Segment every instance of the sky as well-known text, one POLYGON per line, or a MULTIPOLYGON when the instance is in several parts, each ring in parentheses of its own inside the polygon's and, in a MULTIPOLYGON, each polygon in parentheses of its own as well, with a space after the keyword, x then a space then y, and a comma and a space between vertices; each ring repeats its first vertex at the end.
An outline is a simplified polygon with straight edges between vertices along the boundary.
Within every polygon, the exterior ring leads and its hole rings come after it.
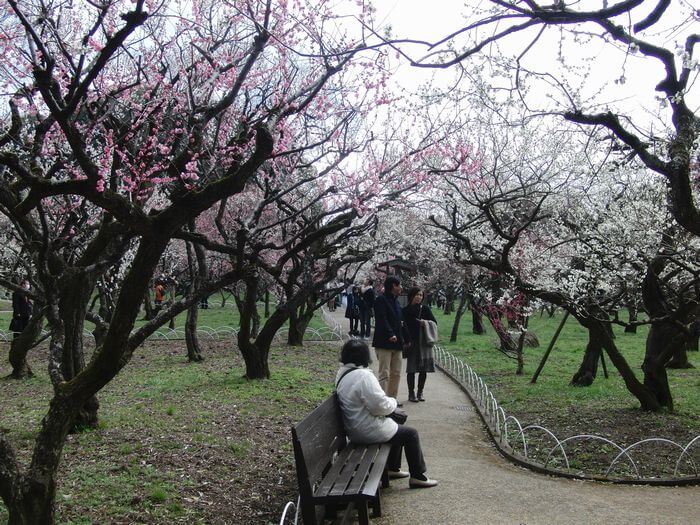
MULTIPOLYGON (((570 80, 572 87, 580 89, 580 102, 591 110, 600 111, 610 108, 634 116, 640 126, 658 128, 667 125, 668 112, 663 110, 654 87, 663 77, 663 70, 657 61, 646 58, 637 53, 628 53, 616 50, 609 44, 596 40, 581 44, 574 43, 570 38, 560 46, 560 34, 555 30, 551 30, 528 54, 523 63, 539 73, 553 73, 558 79, 570 80)), ((372 0, 376 10, 375 20, 378 28, 390 26, 394 37, 407 37, 430 41, 436 41, 464 26, 464 13, 471 13, 465 6, 470 0, 372 0)), ((398 67, 396 83, 408 90, 434 77, 437 83, 447 85, 453 77, 454 70, 425 70, 412 67, 404 62, 398 67)), ((691 22, 684 32, 649 31, 644 36, 672 51, 678 43, 683 43, 689 30, 698 31, 700 20, 693 26, 691 22)), ((692 6, 684 0, 675 0, 659 27, 670 27, 687 15, 692 6)), ((544 108, 552 103, 547 94, 555 91, 540 82, 534 85, 529 95, 534 107, 544 108)), ((530 41, 534 33, 527 37, 515 37, 501 50, 519 53, 530 41)), ((696 82, 686 99, 692 109, 697 111, 700 105, 700 82, 696 82)), ((410 53, 414 59, 420 57, 426 52, 415 46, 410 53)), ((505 85, 511 80, 491 78, 493 85, 505 85)), ((591 6, 599 7, 602 2, 591 0, 586 1, 591 6)), ((479 59, 466 66, 478 68, 479 59)), ((696 58, 700 53, 698 48, 696 58)))

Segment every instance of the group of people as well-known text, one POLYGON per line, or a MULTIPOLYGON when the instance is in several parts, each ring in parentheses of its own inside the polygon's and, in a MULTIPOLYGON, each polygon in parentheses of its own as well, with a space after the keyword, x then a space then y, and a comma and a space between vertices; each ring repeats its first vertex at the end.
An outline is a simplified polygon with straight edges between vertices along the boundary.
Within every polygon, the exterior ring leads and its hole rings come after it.
POLYGON ((346 294, 347 301, 346 306, 345 317, 350 321, 349 331, 349 335, 359 337, 365 340, 369 340, 371 329, 371 323, 375 299, 375 294, 373 280, 368 279, 363 286, 352 285, 348 290, 346 294))
POLYGON ((395 479, 408 477, 410 488, 425 488, 437 485, 437 481, 428 477, 418 433, 414 428, 396 423, 389 415, 402 405, 397 399, 403 356, 407 359, 407 381, 410 401, 415 402, 425 401, 424 394, 427 373, 434 372, 434 361, 431 350, 425 351, 421 334, 421 322, 435 319, 429 307, 422 304, 424 293, 420 288, 410 288, 407 294, 408 304, 401 309, 398 299, 402 291, 400 279, 392 275, 386 278, 383 291, 374 301, 375 332, 372 342, 378 358, 378 379, 369 368, 370 360, 369 346, 363 340, 351 339, 342 348, 340 359, 342 364, 336 377, 336 390, 342 413, 345 428, 350 441, 363 444, 388 442, 392 445, 388 463, 389 477, 395 479), (409 472, 401 471, 401 457, 405 449, 409 472), (417 392, 415 382, 416 373, 418 377, 417 392))

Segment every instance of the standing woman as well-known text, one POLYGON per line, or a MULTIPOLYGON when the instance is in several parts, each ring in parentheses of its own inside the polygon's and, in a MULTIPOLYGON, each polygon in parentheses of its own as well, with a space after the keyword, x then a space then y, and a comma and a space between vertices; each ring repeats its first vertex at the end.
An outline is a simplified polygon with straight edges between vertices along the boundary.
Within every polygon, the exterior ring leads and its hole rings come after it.
POLYGON ((10 323, 10 329, 13 333, 13 338, 17 338, 24 330, 27 326, 33 311, 33 305, 28 297, 29 283, 26 279, 20 282, 20 288, 12 293, 12 302, 13 316, 10 323))
POLYGON ((348 295, 345 316, 350 322, 350 326, 349 335, 354 336, 359 336, 360 334, 359 329, 358 331, 362 305, 361 302, 362 301, 359 287, 353 285, 352 292, 348 295))
POLYGON ((432 348, 427 351, 420 348, 420 340, 421 320, 428 320, 436 322, 431 310, 428 306, 422 304, 424 293, 420 288, 412 287, 407 294, 408 304, 402 310, 403 319, 409 333, 411 345, 408 351, 407 359, 406 374, 409 393, 409 401, 414 402, 425 401, 423 395, 427 374, 435 371, 432 348), (415 388, 415 376, 418 372, 418 389, 416 395, 415 388))

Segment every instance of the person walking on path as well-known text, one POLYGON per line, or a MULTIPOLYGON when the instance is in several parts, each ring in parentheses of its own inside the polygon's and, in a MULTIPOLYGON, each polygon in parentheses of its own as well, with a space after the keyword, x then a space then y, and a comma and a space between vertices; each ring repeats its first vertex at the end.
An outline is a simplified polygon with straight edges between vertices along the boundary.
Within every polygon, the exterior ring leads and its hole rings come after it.
POLYGON ((403 308, 402 313, 406 328, 410 337, 410 347, 407 352, 406 374, 409 396, 409 401, 414 402, 425 401, 423 394, 426 381, 427 373, 435 372, 432 347, 425 349, 421 348, 421 323, 425 320, 437 322, 430 308, 422 303, 425 294, 420 288, 414 287, 407 292, 408 304, 403 308), (418 389, 416 395, 415 386, 415 376, 418 372, 418 389))
POLYGON ((374 310, 375 294, 372 280, 368 279, 365 286, 362 290, 362 300, 365 307, 361 310, 360 329, 360 335, 365 340, 369 340, 371 329, 371 320, 374 314, 374 310))
POLYGON ((370 362, 370 350, 365 342, 355 339, 346 342, 341 351, 341 366, 337 374, 335 383, 338 399, 342 414, 344 427, 351 442, 361 444, 388 443, 392 445, 387 465, 389 477, 395 479, 410 477, 409 482, 410 488, 426 488, 436 486, 439 482, 428 478, 425 474, 427 470, 417 430, 411 427, 398 424, 387 416, 396 410, 397 402, 383 392, 375 375, 368 367, 370 362), (401 457, 405 449, 409 472, 401 471, 401 457))
POLYGON ((358 330, 363 306, 359 287, 353 286, 352 291, 348 296, 345 317, 349 319, 350 325, 349 336, 360 336, 360 331, 358 330))
POLYGON ((17 338, 24 330, 28 324, 33 310, 33 306, 28 296, 29 287, 29 282, 25 279, 20 284, 20 289, 13 292, 12 297, 12 303, 13 315, 10 324, 10 329, 13 333, 13 338, 17 338))
POLYGON ((372 344, 375 348, 378 360, 378 377, 380 385, 387 395, 396 399, 401 375, 403 339, 402 334, 402 311, 397 299, 401 292, 400 280, 395 275, 389 275, 384 282, 384 292, 377 297, 374 304, 375 322, 375 331, 372 344))

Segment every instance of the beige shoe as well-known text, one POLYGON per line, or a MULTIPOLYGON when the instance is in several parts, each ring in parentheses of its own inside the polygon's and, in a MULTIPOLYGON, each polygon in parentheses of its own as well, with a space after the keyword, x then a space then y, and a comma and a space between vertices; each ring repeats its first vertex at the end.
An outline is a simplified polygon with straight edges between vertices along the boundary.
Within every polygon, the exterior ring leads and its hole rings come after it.
POLYGON ((429 479, 427 475, 425 480, 417 478, 411 477, 409 480, 409 484, 410 488, 428 488, 436 486, 439 482, 437 480, 429 479))
POLYGON ((396 471, 388 470, 388 477, 391 479, 399 479, 406 478, 410 476, 409 472, 401 471, 402 470, 396 471))

